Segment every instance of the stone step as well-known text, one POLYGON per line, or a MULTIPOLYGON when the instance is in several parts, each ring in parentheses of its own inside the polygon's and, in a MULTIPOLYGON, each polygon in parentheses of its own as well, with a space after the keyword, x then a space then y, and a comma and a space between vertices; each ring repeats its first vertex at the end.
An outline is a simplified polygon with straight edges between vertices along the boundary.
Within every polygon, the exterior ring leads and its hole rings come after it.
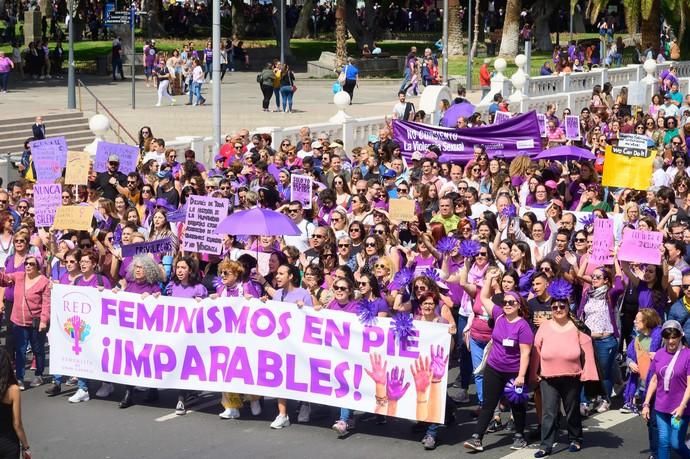
MULTIPOLYGON (((51 137, 53 132, 63 131, 72 126, 88 126, 88 119, 82 116, 81 117, 67 118, 62 118, 51 120, 43 120, 48 134, 51 137)), ((10 123, 8 119, 5 125, 0 124, 0 131, 4 137, 20 132, 30 137, 32 133, 31 127, 33 124, 33 119, 30 123, 24 122, 14 122, 10 123)))
MULTIPOLYGON (((51 137, 65 137, 69 148, 71 147, 70 140, 90 135, 93 139, 93 135, 88 128, 82 127, 83 128, 78 128, 68 131, 56 132, 55 135, 51 135, 51 137)), ((23 150, 23 144, 27 137, 23 137, 8 138, 3 138, 0 142, 0 148, 10 148, 21 151, 23 150)))
MULTIPOLYGON (((70 111, 61 113, 49 114, 43 115, 44 122, 48 124, 53 121, 59 120, 78 119, 84 119, 84 113, 77 111, 70 111)), ((31 127, 35 120, 35 115, 30 117, 22 117, 6 118, 0 119, 0 129, 4 129, 7 126, 18 124, 25 124, 31 127)))
MULTIPOLYGON (((94 139, 88 125, 88 119, 81 111, 68 111, 60 113, 51 113, 43 116, 49 138, 64 136, 67 141, 68 149, 80 150, 94 139)), ((31 126, 35 122, 35 117, 0 118, 0 154, 20 154, 23 150, 24 142, 32 136, 31 126)))

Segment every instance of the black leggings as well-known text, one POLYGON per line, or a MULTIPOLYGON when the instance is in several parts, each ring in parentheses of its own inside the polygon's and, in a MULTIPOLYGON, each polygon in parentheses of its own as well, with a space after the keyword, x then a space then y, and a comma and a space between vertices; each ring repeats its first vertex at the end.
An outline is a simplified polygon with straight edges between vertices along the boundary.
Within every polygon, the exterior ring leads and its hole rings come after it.
POLYGON ((15 351, 15 341, 13 331, 14 324, 10 320, 12 312, 13 306, 13 300, 4 300, 5 309, 4 314, 4 321, 6 326, 5 343, 5 348, 10 355, 13 361, 14 359, 15 351))
MULTIPOLYGON (((486 365, 483 376, 483 395, 484 401, 477 423, 475 434, 482 438, 490 422, 494 415, 494 410, 503 396, 505 384, 511 379, 516 377, 518 373, 508 373, 500 372, 487 365, 486 365)), ((515 424, 515 433, 520 435, 524 434, 525 423, 526 419, 526 404, 511 404, 510 405, 515 424)))
POLYGON ((352 103, 354 92, 354 90, 356 86, 357 81, 349 79, 345 81, 343 88, 344 91, 349 94, 350 98, 351 98, 350 103, 352 103))
POLYGON ((265 85, 262 84, 261 87, 262 95, 263 93, 262 107, 264 110, 268 109, 270 101, 274 91, 273 90, 273 86, 265 85))

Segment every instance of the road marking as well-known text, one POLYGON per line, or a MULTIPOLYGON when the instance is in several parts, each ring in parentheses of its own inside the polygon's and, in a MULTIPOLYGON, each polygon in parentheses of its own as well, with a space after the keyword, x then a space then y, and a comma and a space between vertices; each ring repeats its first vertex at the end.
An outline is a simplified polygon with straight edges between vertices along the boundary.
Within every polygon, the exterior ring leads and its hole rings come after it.
MULTIPOLYGON (((215 398, 215 399, 207 401, 199 405, 192 404, 193 409, 187 409, 185 416, 186 416, 195 412, 203 410, 212 406, 221 404, 219 398, 215 398)), ((182 417, 181 415, 177 415, 174 411, 172 413, 159 417, 154 420, 157 422, 163 422, 182 417)))
MULTIPOLYGON (((630 414, 625 414, 621 413, 617 410, 609 410, 609 411, 592 416, 586 419, 587 425, 584 430, 602 430, 609 429, 628 420, 637 418, 637 416, 630 414)), ((521 459, 534 458, 534 453, 538 450, 539 442, 531 444, 525 449, 519 450, 503 456, 504 459, 521 459)), ((560 442, 558 448, 554 449, 554 453, 563 449, 567 449, 567 445, 560 442)), ((586 433, 585 438, 586 441, 586 433)))

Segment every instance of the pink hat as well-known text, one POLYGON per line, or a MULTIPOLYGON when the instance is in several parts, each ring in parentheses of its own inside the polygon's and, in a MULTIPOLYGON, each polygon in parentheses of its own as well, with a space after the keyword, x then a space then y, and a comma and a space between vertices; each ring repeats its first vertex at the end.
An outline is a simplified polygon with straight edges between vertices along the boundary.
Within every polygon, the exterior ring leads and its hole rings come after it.
POLYGON ((549 180, 545 182, 545 186, 550 189, 552 189, 552 190, 557 188, 557 184, 556 182, 552 180, 549 180))

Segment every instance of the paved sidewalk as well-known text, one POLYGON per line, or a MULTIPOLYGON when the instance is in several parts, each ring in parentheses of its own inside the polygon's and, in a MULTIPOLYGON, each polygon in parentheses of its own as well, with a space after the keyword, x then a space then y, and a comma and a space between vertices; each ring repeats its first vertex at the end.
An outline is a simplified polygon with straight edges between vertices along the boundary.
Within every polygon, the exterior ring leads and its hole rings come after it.
MULTIPOLYGON (((155 88, 146 86, 142 78, 136 81, 136 110, 131 110, 131 84, 129 80, 113 82, 110 77, 79 76, 89 88, 125 126, 134 136, 142 125, 150 125, 155 135, 170 139, 180 135, 212 135, 212 102, 211 85, 207 83, 202 89, 207 101, 204 106, 185 106, 188 97, 178 97, 175 106, 154 107, 158 97, 155 88)), ((298 74, 296 84, 298 89, 294 97, 293 108, 296 113, 264 113, 261 108, 262 97, 253 72, 226 73, 222 86, 222 133, 229 133, 243 127, 251 129, 262 126, 294 126, 327 122, 330 117, 336 113, 331 86, 333 81, 308 79, 305 74, 298 74)), ((9 93, 0 95, 0 118, 10 118, 66 111, 67 103, 66 79, 22 82, 11 82, 9 93)), ((397 102, 397 93, 400 82, 393 80, 363 80, 355 91, 354 103, 346 112, 355 117, 379 116, 391 113, 393 105, 397 102)), ((88 115, 95 111, 95 101, 86 91, 82 90, 82 108, 88 115)), ((469 95, 471 100, 479 101, 479 90, 469 95)), ((417 105, 419 97, 410 100, 417 105)), ((272 99, 270 108, 276 108, 272 99)))

